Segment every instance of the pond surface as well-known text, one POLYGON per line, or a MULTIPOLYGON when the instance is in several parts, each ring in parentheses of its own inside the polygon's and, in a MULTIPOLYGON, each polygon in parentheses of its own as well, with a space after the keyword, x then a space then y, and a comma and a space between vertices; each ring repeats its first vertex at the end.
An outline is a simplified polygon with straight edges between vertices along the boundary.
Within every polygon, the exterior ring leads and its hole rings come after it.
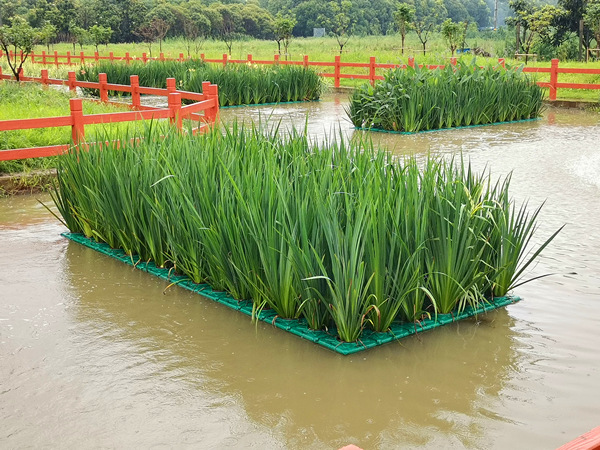
MULTIPOLYGON (((515 292, 526 300, 475 320, 454 324, 353 356, 341 356, 262 323, 254 324, 245 316, 147 275, 59 236, 64 228, 36 199, 51 203, 48 195, 0 198, 0 448, 166 447, 216 449, 335 449, 352 442, 366 449, 415 448, 552 449, 600 424, 600 114, 562 109, 549 109, 541 121, 403 136, 379 133, 374 142, 398 154, 464 156, 479 170, 490 169, 494 177, 513 173, 512 193, 518 201, 528 200, 533 208, 546 201, 541 214, 538 241, 566 223, 565 228, 529 275, 555 274, 519 287, 515 292)), ((344 117, 345 95, 333 95, 317 103, 223 109, 221 118, 267 118, 302 127, 308 114, 308 133, 320 139, 332 131, 356 135, 344 117)))

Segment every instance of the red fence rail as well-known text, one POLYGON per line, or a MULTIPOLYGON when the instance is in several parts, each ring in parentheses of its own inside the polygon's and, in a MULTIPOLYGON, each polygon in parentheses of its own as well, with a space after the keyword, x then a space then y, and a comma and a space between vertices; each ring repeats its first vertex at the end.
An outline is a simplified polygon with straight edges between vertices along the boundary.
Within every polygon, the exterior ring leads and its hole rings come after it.
MULTIPOLYGON (((408 64, 377 63, 375 57, 370 57, 369 63, 358 63, 342 62, 340 56, 335 56, 334 62, 326 62, 310 61, 306 54, 301 61, 284 61, 276 54, 272 60, 255 60, 252 55, 248 54, 246 59, 230 59, 226 53, 220 58, 210 59, 201 54, 200 59, 205 62, 221 64, 225 66, 229 64, 248 64, 271 65, 275 64, 288 65, 297 65, 307 67, 331 68, 333 72, 319 72, 322 77, 334 78, 334 86, 339 88, 341 79, 364 79, 372 83, 385 77, 376 74, 376 70, 381 69, 404 68, 408 66, 415 66, 415 58, 408 58, 408 64), (365 74, 342 73, 344 68, 360 68, 365 69, 365 74)), ((142 61, 161 60, 182 61, 187 60, 181 52, 177 58, 165 57, 164 53, 160 53, 159 57, 150 57, 144 52, 141 57, 131 56, 128 51, 124 56, 115 56, 111 51, 108 56, 100 56, 97 51, 93 55, 85 55, 82 51, 78 54, 72 54, 68 51, 65 55, 59 55, 57 51, 49 54, 42 50, 42 54, 34 53, 30 54, 31 62, 48 65, 69 65, 90 63, 105 60, 113 62, 121 61, 128 64, 134 61, 142 61)), ((549 100, 556 101, 558 89, 571 89, 600 90, 600 84, 588 83, 558 83, 558 74, 577 74, 600 75, 600 69, 573 68, 559 67, 559 59, 552 59, 550 67, 525 67, 523 72, 534 73, 546 73, 550 75, 550 82, 537 82, 541 87, 549 88, 549 100)), ((429 68, 443 68, 445 65, 425 65, 429 68)), ((504 58, 499 58, 498 63, 504 67, 504 58)), ((451 58, 451 64, 456 64, 456 58, 451 58)), ((4 56, 0 50, 0 57, 4 56)))
MULTIPOLYGON (((203 93, 180 91, 176 89, 176 79, 167 77, 167 89, 162 89, 139 86, 139 77, 135 75, 130 76, 130 85, 111 84, 107 82, 106 74, 99 74, 99 82, 89 82, 77 81, 75 72, 68 72, 68 80, 48 78, 48 69, 42 69, 40 78, 20 76, 20 81, 37 82, 46 85, 66 85, 74 93, 77 87, 100 90, 100 102, 124 105, 120 103, 107 101, 109 91, 127 92, 131 94, 130 112, 124 112, 84 115, 82 109, 82 99, 74 98, 70 99, 70 115, 66 116, 28 119, 8 120, 0 120, 0 131, 63 127, 71 126, 72 132, 72 142, 77 145, 93 145, 97 143, 85 143, 85 125, 126 122, 153 119, 169 119, 170 123, 181 129, 183 120, 188 119, 200 122, 199 126, 193 129, 193 133, 202 132, 215 123, 219 113, 218 86, 207 81, 202 83, 203 93), (164 96, 168 99, 168 108, 149 107, 141 105, 140 94, 164 96), (182 99, 190 100, 195 102, 182 107, 182 99)), ((43 147, 0 150, 0 161, 50 156, 61 154, 71 148, 70 144, 43 147)), ((14 80, 13 76, 3 75, 0 67, 0 80, 14 80)))

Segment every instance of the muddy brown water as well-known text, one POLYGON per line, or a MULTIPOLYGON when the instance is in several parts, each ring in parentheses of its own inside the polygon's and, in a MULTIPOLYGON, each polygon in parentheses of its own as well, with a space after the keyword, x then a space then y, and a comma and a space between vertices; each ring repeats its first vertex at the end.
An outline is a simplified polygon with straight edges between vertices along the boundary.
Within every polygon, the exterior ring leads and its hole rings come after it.
MULTIPOLYGON (((556 273, 515 290, 525 301, 477 319, 454 324, 353 356, 343 357, 265 324, 254 325, 244 316, 175 286, 166 290, 166 283, 62 238, 63 226, 36 201, 50 202, 49 196, 17 196, 0 200, 0 448, 183 448, 334 449, 352 442, 366 449, 425 448, 552 449, 600 424, 600 113, 560 109, 549 109, 541 121, 404 136, 375 135, 376 145, 384 145, 397 154, 464 156, 478 169, 490 168, 494 177, 513 173, 512 193, 519 202, 528 199, 532 207, 546 201, 540 219, 539 240, 563 224, 567 225, 533 270, 532 274, 556 273)), ((235 117, 281 120, 283 126, 304 124, 308 112, 308 133, 321 138, 332 130, 353 135, 344 115, 345 96, 330 96, 318 103, 222 110, 224 121, 235 117)))

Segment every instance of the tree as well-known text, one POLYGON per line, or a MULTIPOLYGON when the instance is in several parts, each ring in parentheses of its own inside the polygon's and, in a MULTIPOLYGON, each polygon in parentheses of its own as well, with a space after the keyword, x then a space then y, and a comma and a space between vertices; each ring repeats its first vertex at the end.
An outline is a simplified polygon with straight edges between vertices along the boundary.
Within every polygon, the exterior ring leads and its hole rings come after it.
POLYGON ((430 34, 439 23, 440 21, 440 17, 447 17, 447 12, 445 7, 441 0, 415 0, 415 13, 413 21, 413 26, 423 47, 423 54, 426 55, 426 45, 430 34))
POLYGON ((211 26, 210 20, 201 12, 194 12, 189 14, 184 21, 184 34, 186 42, 188 57, 190 56, 192 43, 194 45, 195 53, 199 53, 199 47, 209 33, 211 26))
MULTIPOLYGON (((508 22, 517 25, 517 52, 521 51, 526 55, 530 54, 531 49, 536 40, 541 40, 547 42, 553 41, 552 35, 554 31, 555 25, 558 21, 565 13, 565 11, 552 5, 545 5, 542 7, 536 7, 525 0, 514 0, 509 3, 516 15, 508 20, 508 22)), ((528 56, 525 56, 525 64, 528 60, 528 56)))
POLYGON ((593 33, 596 41, 596 48, 600 50, 600 0, 589 0, 583 17, 586 24, 589 26, 593 33))
POLYGON ((47 46, 47 50, 50 51, 50 44, 57 36, 57 31, 55 25, 49 24, 44 25, 39 32, 39 41, 43 43, 43 44, 47 46))
POLYGON ((450 48, 451 54, 453 57, 455 51, 458 47, 464 40, 464 32, 467 29, 464 27, 464 23, 457 23, 452 21, 452 19, 446 19, 443 23, 441 27, 441 33, 444 39, 450 48))
POLYGON ((39 40, 39 30, 31 27, 27 21, 21 17, 16 16, 12 18, 12 26, 6 25, 0 26, 0 46, 5 54, 7 59, 8 64, 16 80, 19 81, 19 75, 23 65, 32 51, 34 46, 39 40), (13 57, 10 56, 11 49, 13 52, 13 57))
POLYGON ((329 27, 331 34, 333 34, 338 44, 340 55, 343 53, 343 48, 347 43, 350 37, 351 29, 354 22, 349 13, 353 3, 348 0, 329 1, 329 9, 334 16, 330 18, 321 14, 319 20, 325 23, 325 25, 329 27))
POLYGON ((170 28, 174 25, 176 18, 174 11, 168 5, 163 3, 151 10, 149 14, 150 22, 155 31, 156 38, 159 40, 159 51, 162 52, 162 43, 170 28))
POLYGON ((255 4, 248 2, 243 7, 240 12, 242 19, 241 23, 244 33, 250 36, 260 39, 272 39, 274 32, 274 18, 267 10, 262 8, 255 4))
POLYGON ((243 29, 241 24, 242 20, 240 9, 235 4, 227 5, 216 3, 210 6, 220 14, 222 21, 220 24, 219 36, 223 41, 227 47, 229 56, 232 52, 233 41, 239 36, 239 34, 243 29))
POLYGON ((405 3, 401 3, 393 14, 395 22, 401 35, 402 47, 401 51, 404 55, 405 42, 405 38, 413 20, 414 14, 415 13, 414 8, 405 3))
POLYGON ((107 45, 110 41, 113 31, 110 27, 106 27, 98 25, 93 25, 88 31, 90 40, 95 47, 97 52, 99 44, 103 44, 107 45))
POLYGON ((75 52, 75 46, 78 42, 79 45, 82 50, 83 44, 87 43, 90 39, 90 33, 83 28, 72 24, 69 30, 71 36, 71 40, 73 47, 73 52, 75 52))
POLYGON ((275 19, 274 25, 274 29, 275 41, 277 42, 279 55, 281 55, 281 43, 283 42, 284 47, 284 51, 287 60, 289 43, 293 35, 292 34, 294 28, 297 22, 295 18, 288 16, 284 16, 279 13, 275 19))

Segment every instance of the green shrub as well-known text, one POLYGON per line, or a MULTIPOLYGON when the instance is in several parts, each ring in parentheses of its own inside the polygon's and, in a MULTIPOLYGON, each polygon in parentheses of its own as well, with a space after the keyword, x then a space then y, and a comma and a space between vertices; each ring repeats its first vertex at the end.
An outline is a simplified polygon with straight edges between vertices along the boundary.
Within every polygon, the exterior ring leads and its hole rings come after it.
POLYGON ((504 296, 517 282, 522 272, 554 236, 531 255, 526 248, 535 229, 536 212, 530 217, 509 200, 509 179, 492 185, 488 174, 474 174, 467 163, 430 158, 422 169, 413 157, 402 162, 385 152, 377 152, 369 142, 342 140, 312 145, 303 134, 294 133, 284 136, 258 129, 233 128, 193 137, 165 129, 153 130, 135 145, 124 135, 122 148, 113 146, 65 155, 59 161, 55 202, 70 230, 123 249, 135 259, 148 260, 188 276, 196 283, 207 283, 217 290, 225 290, 238 299, 253 299, 255 311, 268 307, 284 318, 304 318, 310 327, 335 329, 342 341, 356 341, 366 327, 385 333, 394 320, 414 322, 424 316, 452 312, 485 302, 490 296, 504 296))
POLYGON ((102 62, 98 65, 81 68, 77 75, 79 80, 98 81, 98 73, 106 73, 109 83, 129 85, 131 75, 139 75, 140 86, 166 88, 166 78, 176 78, 178 89, 202 93, 202 81, 208 81, 219 86, 219 100, 221 106, 286 102, 308 100, 317 100, 320 96, 322 88, 321 78, 314 70, 296 66, 277 65, 269 66, 260 66, 245 64, 231 64, 225 67, 212 65, 197 61, 187 60, 183 62, 171 61, 151 61, 147 63, 137 62, 129 64, 102 62))
POLYGON ((474 61, 470 64, 459 63, 455 66, 448 65, 443 69, 412 68, 391 70, 386 73, 384 80, 376 83, 374 87, 367 84, 359 88, 351 95, 348 115, 355 126, 361 128, 370 128, 404 132, 412 132, 535 118, 540 114, 543 98, 542 89, 533 82, 519 69, 504 69, 491 67, 479 68, 474 61))

